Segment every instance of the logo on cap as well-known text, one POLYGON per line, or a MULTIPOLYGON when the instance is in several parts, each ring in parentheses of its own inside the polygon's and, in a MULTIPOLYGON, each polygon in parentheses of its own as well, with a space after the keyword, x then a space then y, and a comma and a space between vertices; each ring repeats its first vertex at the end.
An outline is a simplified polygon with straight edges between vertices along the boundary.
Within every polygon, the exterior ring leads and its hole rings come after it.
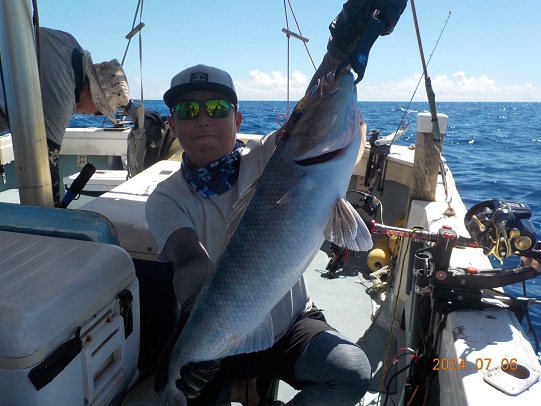
POLYGON ((199 72, 194 72, 196 73, 192 73, 191 76, 190 82, 194 83, 195 82, 208 82, 208 75, 207 73, 199 72))

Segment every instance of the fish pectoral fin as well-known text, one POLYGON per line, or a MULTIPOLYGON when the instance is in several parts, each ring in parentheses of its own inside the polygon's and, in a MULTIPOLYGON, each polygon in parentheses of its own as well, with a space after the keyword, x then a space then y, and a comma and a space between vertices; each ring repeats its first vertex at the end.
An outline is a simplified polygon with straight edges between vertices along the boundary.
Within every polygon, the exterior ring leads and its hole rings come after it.
POLYGON ((312 189, 314 187, 313 182, 309 176, 299 175, 297 179, 293 182, 293 186, 289 190, 282 198, 278 200, 277 204, 285 204, 293 202, 297 200, 301 194, 308 189, 312 189))
POLYGON ((227 226, 226 233, 229 239, 237 227, 244 212, 256 188, 258 182, 256 180, 245 189, 241 193, 239 198, 233 206, 233 210, 229 218, 229 222, 227 226))
POLYGON ((249 334, 244 338, 240 340, 237 346, 230 355, 255 352, 264 350, 270 348, 273 344, 274 340, 274 336, 272 320, 270 312, 259 325, 249 334))
POLYGON ((324 235, 327 240, 340 246, 356 251, 366 251, 372 248, 373 244, 370 232, 358 213, 351 205, 348 201, 340 197, 337 200, 333 208, 331 216, 324 230, 324 235))

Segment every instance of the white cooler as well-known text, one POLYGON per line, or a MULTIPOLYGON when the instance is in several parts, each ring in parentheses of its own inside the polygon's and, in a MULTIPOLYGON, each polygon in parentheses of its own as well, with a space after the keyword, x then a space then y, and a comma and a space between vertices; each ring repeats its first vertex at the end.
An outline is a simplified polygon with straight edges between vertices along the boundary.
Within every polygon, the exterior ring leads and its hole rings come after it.
POLYGON ((176 321, 176 311, 177 305, 173 285, 173 267, 171 263, 161 263, 156 260, 157 245, 146 223, 145 216, 145 205, 149 195, 154 190, 158 183, 169 177, 180 168, 180 162, 174 161, 160 161, 144 171, 99 197, 80 207, 80 210, 95 212, 100 214, 110 220, 118 235, 120 246, 128 252, 133 260, 140 285, 141 323, 141 342, 139 368, 141 372, 152 372, 158 357, 172 332, 176 321))
POLYGON ((108 244, 20 233, 0 231, 0 405, 105 405, 118 400, 136 380, 140 330, 138 282, 131 257, 120 247, 108 244))
MULTIPOLYGON (((125 182, 127 178, 127 170, 106 170, 98 169, 88 181, 81 192, 82 195, 94 196, 98 196, 109 191, 115 187, 125 182)), ((66 191, 70 188, 74 181, 81 172, 78 172, 63 178, 64 186, 66 191)))

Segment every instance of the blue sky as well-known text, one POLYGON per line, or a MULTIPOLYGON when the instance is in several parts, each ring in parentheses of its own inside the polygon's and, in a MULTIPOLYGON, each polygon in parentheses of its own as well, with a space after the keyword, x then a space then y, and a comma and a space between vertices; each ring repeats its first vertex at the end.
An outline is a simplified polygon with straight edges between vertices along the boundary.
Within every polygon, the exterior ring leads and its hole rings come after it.
MULTIPOLYGON (((144 4, 142 20, 146 25, 142 32, 143 58, 142 76, 139 65, 138 36, 133 39, 124 65, 129 80, 131 96, 140 99, 142 79, 144 99, 160 99, 175 74, 186 67, 199 63, 221 67, 233 76, 240 100, 286 100, 287 56, 287 39, 281 31, 286 25, 283 1, 197 0, 146 0, 144 4)), ((541 2, 537 0, 522 0, 514 2, 499 0, 415 0, 425 58, 428 61, 450 11, 451 16, 427 69, 438 101, 541 101, 541 78, 539 74, 541 63, 541 2)), ((39 0, 40 25, 67 31, 73 34, 84 48, 90 51, 95 62, 116 58, 121 60, 128 41, 123 37, 130 31, 138 0, 39 0)), ((407 101, 412 97, 422 72, 422 68, 411 9, 409 4, 392 35, 379 38, 372 49, 365 77, 359 85, 359 99, 369 101, 407 101)), ((341 9, 344 0, 290 0, 303 35, 309 38, 308 48, 317 66, 326 50, 329 23, 341 9)), ((303 94, 314 70, 302 42, 291 39, 290 44, 290 98, 295 101, 303 94)), ((424 80, 414 96, 416 101, 425 101, 424 80)), ((288 13, 290 29, 297 31, 292 15, 288 13)))

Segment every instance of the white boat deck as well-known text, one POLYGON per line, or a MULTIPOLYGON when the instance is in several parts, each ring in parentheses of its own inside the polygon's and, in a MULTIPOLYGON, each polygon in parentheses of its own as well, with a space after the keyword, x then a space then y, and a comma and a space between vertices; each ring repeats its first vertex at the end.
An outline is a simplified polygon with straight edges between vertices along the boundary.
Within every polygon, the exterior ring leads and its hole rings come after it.
MULTIPOLYGON (((379 307, 378 302, 373 300, 373 295, 371 294, 372 280, 369 276, 370 270, 365 266, 366 253, 357 253, 352 257, 347 258, 343 267, 339 268, 334 277, 330 278, 326 269, 329 259, 327 252, 320 250, 305 273, 305 279, 315 305, 322 310, 329 324, 349 339, 363 348, 369 359, 375 376, 370 387, 374 391, 378 388, 381 369, 381 364, 378 360, 384 356, 388 338, 387 331, 378 330, 376 326, 367 333, 372 323, 372 319, 379 307)), ((279 385, 278 399, 287 403, 297 392, 283 381, 279 385)), ((395 339, 391 339, 391 358, 396 350, 395 339)), ((369 394, 367 398, 378 396, 369 394)))

